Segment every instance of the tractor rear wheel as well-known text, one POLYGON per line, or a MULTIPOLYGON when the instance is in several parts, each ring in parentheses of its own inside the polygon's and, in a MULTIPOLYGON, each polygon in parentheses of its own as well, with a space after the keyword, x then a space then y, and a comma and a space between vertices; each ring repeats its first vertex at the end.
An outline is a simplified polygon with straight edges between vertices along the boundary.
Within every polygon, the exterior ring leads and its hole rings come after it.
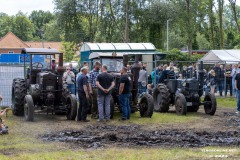
POLYGON ((176 113, 179 115, 186 115, 187 109, 185 96, 182 94, 180 93, 176 95, 175 100, 175 105, 176 113))
POLYGON ((159 84, 153 91, 154 108, 154 111, 163 112, 167 112, 169 110, 170 102, 170 94, 169 90, 166 85, 162 84, 159 84))
POLYGON ((68 120, 75 120, 77 113, 77 99, 75 95, 74 94, 70 94, 67 98, 66 107, 67 105, 67 112, 66 116, 68 120))
POLYGON ((27 95, 25 96, 24 105, 24 112, 25 120, 28 121, 33 121, 34 119, 34 103, 31 95, 27 95))
POLYGON ((143 117, 150 117, 151 119, 153 112, 154 106, 153 101, 153 97, 149 94, 145 93, 147 94, 144 94, 141 98, 139 106, 140 106, 140 116, 143 117))
POLYGON ((25 96, 27 92, 25 80, 21 78, 15 78, 14 80, 13 78, 12 89, 12 109, 13 115, 22 116, 24 115, 24 102, 25 96))
POLYGON ((204 107, 205 113, 210 115, 214 115, 216 111, 217 105, 216 99, 214 94, 210 93, 209 93, 205 95, 204 100, 204 107))

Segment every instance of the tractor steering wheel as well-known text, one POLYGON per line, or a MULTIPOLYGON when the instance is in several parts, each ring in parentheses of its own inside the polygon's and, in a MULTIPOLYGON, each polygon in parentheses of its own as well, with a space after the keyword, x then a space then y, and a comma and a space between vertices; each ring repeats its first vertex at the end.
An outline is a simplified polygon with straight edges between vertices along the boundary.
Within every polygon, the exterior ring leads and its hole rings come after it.
POLYGON ((43 64, 39 62, 36 62, 32 64, 32 68, 35 69, 43 69, 44 64, 43 66, 43 64))

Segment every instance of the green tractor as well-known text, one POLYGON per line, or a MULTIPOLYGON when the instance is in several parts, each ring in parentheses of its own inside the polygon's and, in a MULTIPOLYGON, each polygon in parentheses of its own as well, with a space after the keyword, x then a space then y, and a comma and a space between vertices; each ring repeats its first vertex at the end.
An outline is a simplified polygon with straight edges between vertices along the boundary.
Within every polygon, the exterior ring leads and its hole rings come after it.
POLYGON ((24 48, 22 52, 24 59, 24 78, 17 78, 13 79, 12 88, 12 110, 14 115, 20 116, 24 115, 26 121, 34 121, 34 112, 43 110, 49 113, 55 114, 62 113, 66 114, 66 118, 69 120, 74 120, 77 114, 77 99, 75 95, 69 93, 67 89, 67 85, 63 83, 62 77, 65 70, 63 66, 63 53, 61 53, 55 49, 35 48, 24 48), (33 56, 38 55, 45 57, 45 62, 33 62, 33 56), (56 68, 55 58, 58 58, 58 65, 56 68))

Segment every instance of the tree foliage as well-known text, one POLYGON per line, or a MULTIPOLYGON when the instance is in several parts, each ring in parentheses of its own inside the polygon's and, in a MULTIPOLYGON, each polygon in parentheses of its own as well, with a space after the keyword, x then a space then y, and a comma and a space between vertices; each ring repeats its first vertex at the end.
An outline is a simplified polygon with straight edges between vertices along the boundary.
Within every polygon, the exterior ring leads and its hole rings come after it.
POLYGON ((10 16, 0 12, 0 37, 4 36, 9 31, 11 31, 24 40, 39 40, 42 38, 39 30, 44 31, 44 40, 51 41, 56 41, 73 42, 75 45, 83 42, 151 42, 159 49, 166 50, 167 38, 167 20, 169 23, 169 40, 168 44, 170 49, 176 48, 179 50, 187 50, 191 54, 192 50, 228 49, 239 48, 240 44, 240 6, 236 5, 237 0, 229 0, 227 1, 221 0, 134 0, 53 0, 55 6, 55 10, 54 14, 49 12, 41 11, 34 11, 28 16, 20 12, 14 16, 10 16))

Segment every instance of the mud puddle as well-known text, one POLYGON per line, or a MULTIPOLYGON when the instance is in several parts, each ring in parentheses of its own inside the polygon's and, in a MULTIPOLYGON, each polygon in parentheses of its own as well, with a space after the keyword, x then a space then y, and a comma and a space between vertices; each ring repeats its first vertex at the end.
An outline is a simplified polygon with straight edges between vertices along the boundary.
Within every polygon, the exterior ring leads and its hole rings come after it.
POLYGON ((144 126, 133 125, 117 126, 109 125, 106 126, 88 126, 83 130, 76 131, 68 130, 62 131, 57 133, 47 134, 42 136, 43 139, 47 141, 54 141, 72 143, 80 147, 87 148, 98 148, 111 146, 128 147, 140 146, 151 147, 161 146, 170 147, 193 147, 216 146, 240 146, 240 131, 216 132, 200 131, 172 129, 163 130, 148 131, 140 128, 144 126))
POLYGON ((228 126, 233 126, 239 129, 240 129, 240 115, 236 114, 237 113, 223 112, 223 116, 225 120, 225 125, 228 126))

